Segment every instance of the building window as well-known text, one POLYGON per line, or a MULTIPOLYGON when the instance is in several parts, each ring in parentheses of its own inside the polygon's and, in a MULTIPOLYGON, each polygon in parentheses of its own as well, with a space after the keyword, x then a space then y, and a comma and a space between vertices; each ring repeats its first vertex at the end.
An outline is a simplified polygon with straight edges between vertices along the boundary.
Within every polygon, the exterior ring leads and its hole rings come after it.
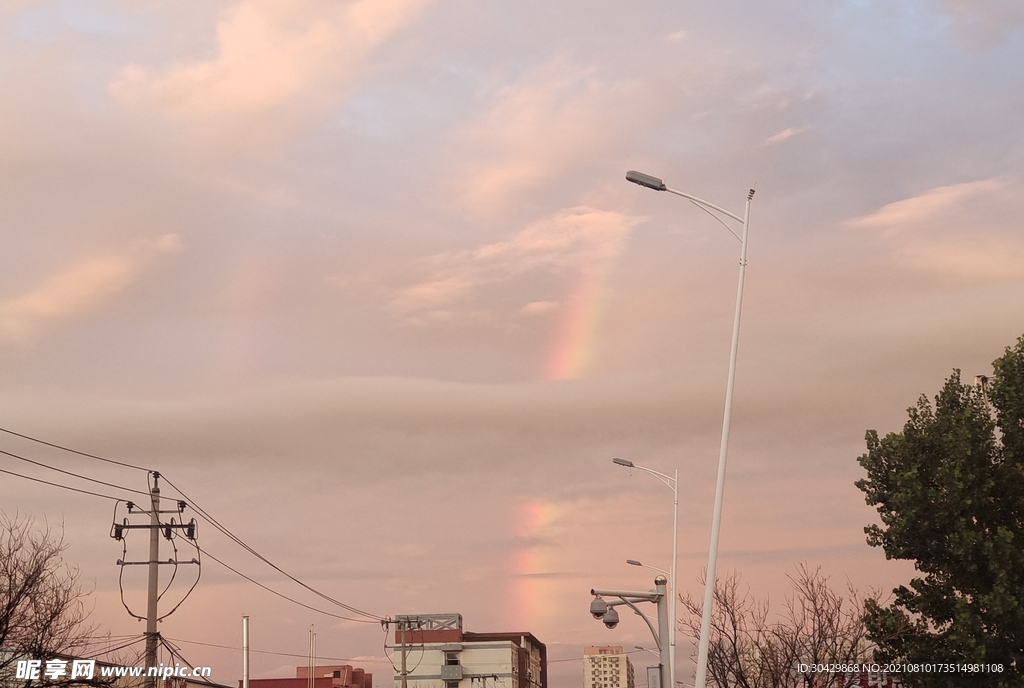
POLYGON ((447 681, 445 684, 445 688, 459 688, 459 682, 457 681, 447 681))
MULTIPOLYGON (((451 666, 460 664, 459 656, 459 652, 452 652, 450 651, 445 653, 445 664, 451 666)), ((452 688, 452 686, 448 686, 445 688, 452 688)))

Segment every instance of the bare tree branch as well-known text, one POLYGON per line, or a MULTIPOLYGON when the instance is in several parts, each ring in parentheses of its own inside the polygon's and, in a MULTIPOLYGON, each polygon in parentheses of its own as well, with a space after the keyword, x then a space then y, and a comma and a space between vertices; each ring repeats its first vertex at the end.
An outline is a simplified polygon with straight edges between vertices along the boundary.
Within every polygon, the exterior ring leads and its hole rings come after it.
MULTIPOLYGON (((95 639, 95 628, 87 624, 88 612, 84 603, 87 596, 80 587, 78 567, 64 561, 63 555, 68 546, 61 530, 46 524, 39 528, 31 518, 16 515, 12 518, 0 512, 0 649, 0 685, 10 686, 17 685, 15 666, 18 660, 60 657, 79 657, 95 639)), ((99 685, 103 681, 73 681, 77 684, 99 685)), ((50 685, 71 685, 71 681, 57 680, 50 685)))
MULTIPOLYGON (((846 688, 855 685, 856 677, 833 673, 799 673, 798 664, 847 664, 862 663, 870 658, 872 646, 868 643, 863 619, 865 606, 852 586, 844 594, 831 588, 819 568, 811 569, 807 564, 799 564, 795 574, 790 576, 793 591, 785 598, 783 609, 777 618, 772 618, 769 600, 755 601, 747 588, 741 585, 740 574, 733 572, 716 582, 708 660, 709 683, 719 688, 846 688)), ((699 638, 703 601, 686 596, 680 599, 686 613, 681 624, 694 638, 699 638)))

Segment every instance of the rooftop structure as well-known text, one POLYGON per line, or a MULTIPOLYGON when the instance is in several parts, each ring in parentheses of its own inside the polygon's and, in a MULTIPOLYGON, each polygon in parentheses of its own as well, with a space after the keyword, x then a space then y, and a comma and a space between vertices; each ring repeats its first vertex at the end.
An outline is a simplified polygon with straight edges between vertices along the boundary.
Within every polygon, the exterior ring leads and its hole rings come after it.
MULTIPOLYGON (((314 668, 313 688, 372 688, 372 674, 350 665, 319 665, 314 668)), ((310 688, 309 671, 308 666, 296 667, 296 677, 249 679, 249 688, 310 688)), ((241 688, 242 682, 238 681, 241 688)))
POLYGON ((393 652, 392 660, 396 667, 395 688, 547 688, 547 669, 546 646, 529 632, 476 633, 463 630, 461 614, 428 614, 424 615, 404 615, 396 617, 392 644, 387 648, 393 652))

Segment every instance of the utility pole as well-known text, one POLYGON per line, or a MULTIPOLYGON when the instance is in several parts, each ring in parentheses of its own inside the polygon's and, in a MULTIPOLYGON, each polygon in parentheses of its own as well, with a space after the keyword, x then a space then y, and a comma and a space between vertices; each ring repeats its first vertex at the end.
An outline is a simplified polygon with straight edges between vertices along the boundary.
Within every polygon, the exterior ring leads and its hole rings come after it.
POLYGON ((161 595, 159 591, 159 565, 200 564, 196 557, 188 561, 171 559, 160 561, 159 548, 161 535, 170 540, 176 531, 181 531, 185 538, 198 548, 196 543, 197 525, 194 518, 187 524, 180 521, 181 514, 188 505, 183 501, 177 501, 175 510, 162 510, 159 484, 160 472, 152 471, 152 484, 149 491, 150 509, 140 509, 132 502, 127 502, 128 515, 143 514, 150 516, 147 524, 133 524, 125 517, 121 523, 113 522, 110 536, 116 540, 124 540, 128 531, 134 529, 149 529, 149 558, 145 561, 133 561, 117 560, 117 565, 146 565, 148 569, 147 602, 146 615, 142 617, 128 609, 130 615, 146 622, 146 632, 144 688, 157 688, 157 677, 149 674, 149 669, 158 665, 157 653, 160 642, 158 622, 162 620, 158 613, 158 606, 161 595), (161 521, 160 514, 176 514, 180 520, 171 518, 169 522, 161 521))
POLYGON ((408 674, 407 667, 407 653, 406 634, 408 626, 408 620, 403 621, 399 620, 398 624, 401 631, 401 688, 407 688, 407 678, 408 674))
POLYGON ((314 625, 311 623, 309 633, 309 647, 308 670, 307 684, 308 688, 315 688, 315 637, 316 637, 314 625))
POLYGON ((250 669, 249 662, 249 616, 245 614, 242 618, 243 652, 243 669, 242 688, 249 688, 250 669))
POLYGON ((160 504, 159 473, 153 472, 153 483, 150 491, 151 505, 149 530, 150 534, 148 570, 148 584, 146 640, 146 667, 145 688, 155 688, 157 680, 155 676, 150 676, 148 669, 157 666, 157 654, 159 635, 157 628, 159 587, 158 588, 159 570, 159 548, 160 526, 159 512, 160 504))

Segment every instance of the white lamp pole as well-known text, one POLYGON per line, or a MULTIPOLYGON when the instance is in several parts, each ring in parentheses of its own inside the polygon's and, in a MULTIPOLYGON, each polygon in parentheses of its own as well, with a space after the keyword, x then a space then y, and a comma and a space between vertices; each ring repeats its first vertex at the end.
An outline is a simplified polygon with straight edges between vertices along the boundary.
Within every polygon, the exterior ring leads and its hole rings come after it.
POLYGON ((670 571, 666 572, 656 567, 648 566, 634 560, 627 560, 628 564, 645 567, 667 575, 670 581, 671 604, 667 607, 671 622, 668 633, 668 651, 670 684, 661 688, 675 688, 676 675, 675 670, 675 659, 677 618, 676 614, 678 598, 677 591, 677 574, 678 512, 678 470, 676 469, 671 477, 663 473, 635 464, 631 461, 618 458, 614 458, 613 463, 630 468, 634 468, 653 475, 671 489, 674 495, 672 557, 670 571))
POLYGON ((719 539, 732 408, 742 300, 744 284, 750 204, 754 194, 753 188, 748 192, 743 217, 736 215, 722 208, 694 196, 667 187, 661 179, 635 171, 629 171, 626 175, 626 180, 654 190, 668 192, 687 199, 714 217, 740 241, 741 247, 739 265, 739 275, 731 347, 727 387, 711 534, 708 559, 695 681, 694 688, 705 688, 711 619, 713 607, 717 557, 719 539), (723 215, 740 223, 742 228, 740 235, 721 219, 723 215))

